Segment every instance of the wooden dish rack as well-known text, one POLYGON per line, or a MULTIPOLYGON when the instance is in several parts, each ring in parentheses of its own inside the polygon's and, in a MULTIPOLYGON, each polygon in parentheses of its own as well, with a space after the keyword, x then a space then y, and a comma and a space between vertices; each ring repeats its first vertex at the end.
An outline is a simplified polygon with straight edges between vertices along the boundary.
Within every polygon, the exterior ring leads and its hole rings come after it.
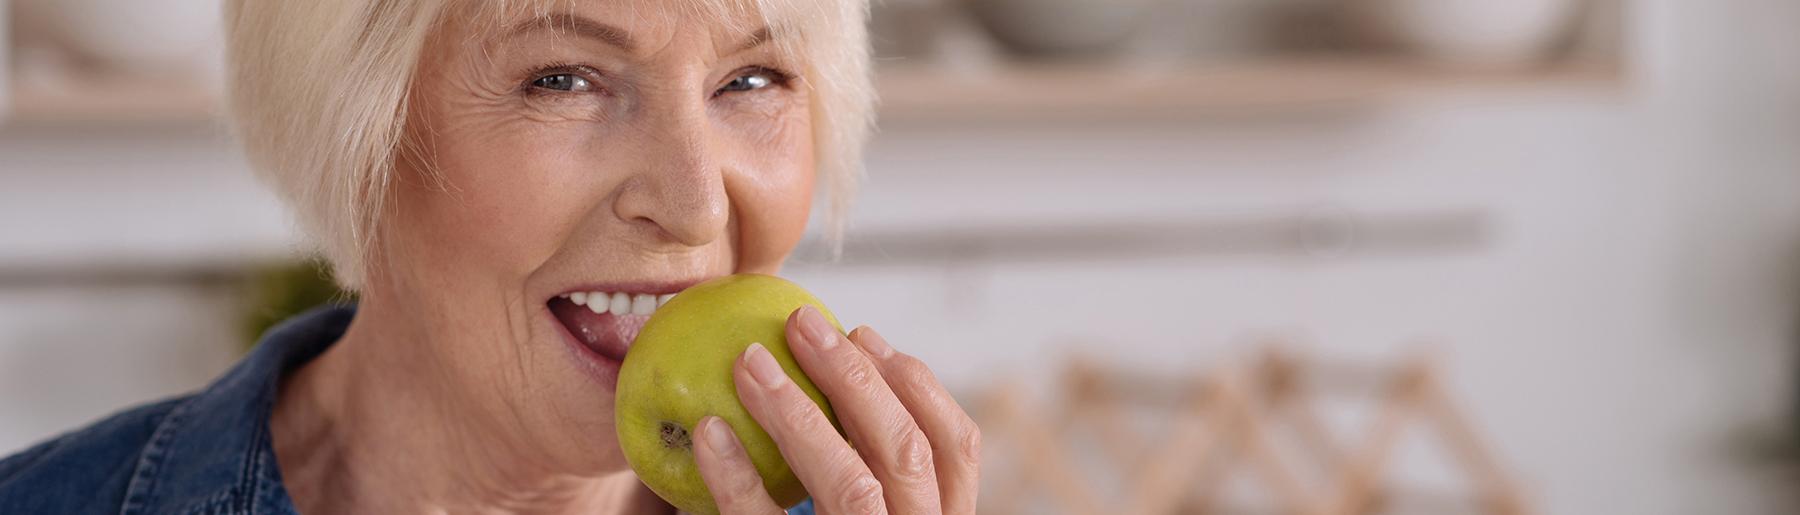
POLYGON ((1444 388, 1437 360, 1425 352, 1386 366, 1370 367, 1329 362, 1271 346, 1245 366, 1221 367, 1183 379, 1157 379, 1113 369, 1093 359, 1073 358, 1057 379, 1061 401, 1048 408, 1035 407, 1020 382, 1002 383, 977 397, 973 411, 985 434, 983 513, 1002 515, 1022 513, 1120 514, 1133 515, 1269 513, 1300 515, 1358 515, 1382 513, 1471 513, 1521 515, 1532 513, 1522 494, 1444 388), (1385 479, 1397 450, 1413 424, 1425 424, 1467 479, 1469 494, 1436 495, 1395 489, 1385 479), (1319 414, 1323 397, 1342 395, 1374 408, 1365 430, 1354 439, 1339 438, 1319 414), (1260 486, 1273 506, 1253 510, 1223 506, 1220 488, 1230 474, 1244 474, 1260 486), (1150 433, 1127 422, 1147 413, 1163 431, 1150 433), (1104 489, 1102 475, 1117 481, 1118 488, 1104 489))

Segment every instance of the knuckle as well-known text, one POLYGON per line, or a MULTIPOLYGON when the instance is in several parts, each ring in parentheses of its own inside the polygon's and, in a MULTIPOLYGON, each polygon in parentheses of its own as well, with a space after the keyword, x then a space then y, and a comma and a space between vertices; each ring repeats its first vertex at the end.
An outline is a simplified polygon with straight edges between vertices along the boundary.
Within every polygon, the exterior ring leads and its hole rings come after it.
POLYGON ((914 427, 908 427, 899 439, 894 460, 895 471, 898 476, 908 481, 924 481, 929 479, 934 475, 933 464, 933 455, 929 442, 922 431, 914 427))
POLYGON ((935 379, 929 368, 921 359, 908 355, 898 353, 889 360, 889 365, 901 376, 911 381, 930 380, 935 379))
POLYGON ((731 473, 731 476, 718 494, 720 504, 746 503, 755 500, 763 487, 759 477, 754 474, 743 471, 731 473))
POLYGON ((847 513, 856 514, 878 514, 884 512, 883 486, 872 476, 866 473, 854 475, 838 493, 840 504, 847 513))
POLYGON ((727 459, 725 463, 714 463, 714 470, 709 474, 705 473, 701 474, 707 487, 719 505, 727 507, 754 503, 763 487, 760 477, 748 463, 731 463, 727 459))
POLYGON ((972 464, 978 463, 981 457, 982 437, 980 428, 971 421, 963 423, 964 429, 959 438, 959 448, 962 454, 961 458, 967 463, 972 464))
POLYGON ((784 427, 792 431, 800 431, 810 426, 813 420, 814 414, 808 408, 814 409, 810 401, 804 404, 797 402, 785 402, 781 404, 781 413, 778 417, 784 427))
POLYGON ((872 366, 865 364, 858 364, 848 368, 843 377, 848 386, 859 391, 869 391, 873 390, 881 379, 872 366))
POLYGON ((894 366, 894 372, 902 384, 907 388, 915 391, 931 400, 935 400, 938 390, 933 386, 937 384, 936 376, 924 363, 916 358, 908 356, 897 358, 894 366))

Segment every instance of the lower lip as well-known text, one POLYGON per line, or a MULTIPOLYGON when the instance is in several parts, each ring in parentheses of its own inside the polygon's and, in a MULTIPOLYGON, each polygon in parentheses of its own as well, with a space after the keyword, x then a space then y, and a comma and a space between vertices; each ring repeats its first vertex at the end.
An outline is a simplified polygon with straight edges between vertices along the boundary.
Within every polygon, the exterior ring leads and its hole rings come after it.
POLYGON ((593 379, 609 389, 616 389, 620 368, 623 362, 600 354, 583 343, 553 314, 546 308, 545 315, 561 336, 566 346, 574 355, 580 367, 593 379))

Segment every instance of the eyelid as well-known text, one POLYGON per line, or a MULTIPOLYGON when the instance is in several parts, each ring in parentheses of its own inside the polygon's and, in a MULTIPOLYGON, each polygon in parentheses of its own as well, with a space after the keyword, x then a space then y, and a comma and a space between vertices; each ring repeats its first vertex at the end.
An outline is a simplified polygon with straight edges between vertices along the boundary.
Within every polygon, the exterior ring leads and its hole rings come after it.
POLYGON ((784 84, 793 79, 795 75, 784 70, 771 66, 755 65, 740 69, 737 73, 740 75, 750 71, 759 72, 767 74, 778 84, 784 84))

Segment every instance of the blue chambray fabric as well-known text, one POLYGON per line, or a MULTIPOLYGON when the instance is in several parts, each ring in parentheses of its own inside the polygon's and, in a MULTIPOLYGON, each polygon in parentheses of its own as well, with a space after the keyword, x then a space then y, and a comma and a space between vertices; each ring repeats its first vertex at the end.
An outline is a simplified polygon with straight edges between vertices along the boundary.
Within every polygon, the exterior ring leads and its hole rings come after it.
MULTIPOLYGON (((236 514, 281 515, 298 513, 283 486, 267 426, 282 375, 315 358, 341 337, 354 315, 353 306, 322 307, 288 320, 265 334, 252 353, 205 389, 194 394, 133 407, 0 460, 0 514, 236 514)), ((791 515, 814 515, 810 500, 787 511, 791 515)))

